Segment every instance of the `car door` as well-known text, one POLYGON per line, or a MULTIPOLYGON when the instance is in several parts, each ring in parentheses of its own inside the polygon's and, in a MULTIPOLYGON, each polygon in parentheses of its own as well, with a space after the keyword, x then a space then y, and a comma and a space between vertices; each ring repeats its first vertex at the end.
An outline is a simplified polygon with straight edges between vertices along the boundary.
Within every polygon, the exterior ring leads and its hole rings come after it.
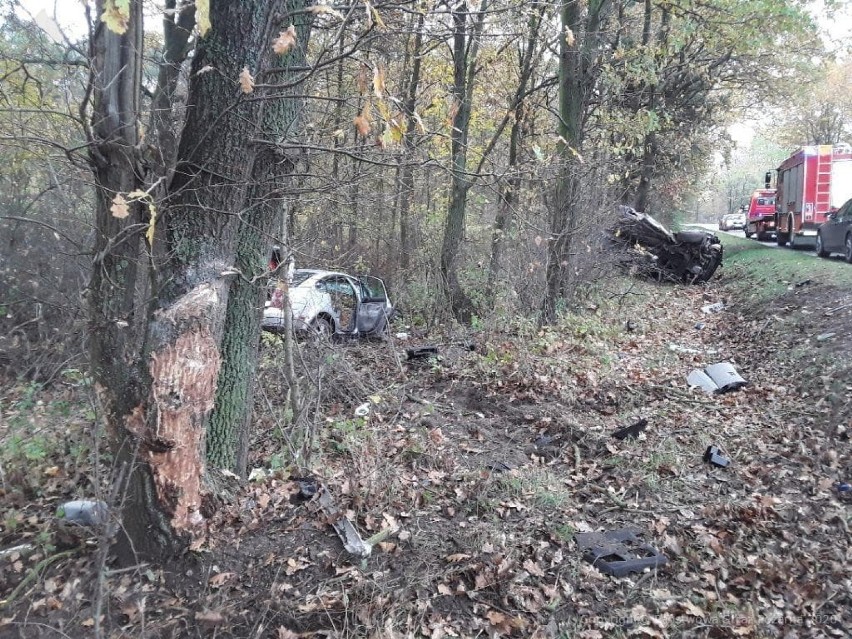
POLYGON ((850 209, 852 209, 852 202, 846 202, 822 227, 823 244, 826 250, 833 252, 838 252, 843 250, 845 232, 850 220, 850 209))
POLYGON ((355 285, 345 275, 331 275, 322 280, 324 289, 327 294, 331 310, 331 314, 335 321, 337 333, 350 333, 355 332, 358 302, 355 285))
POLYGON ((384 282, 380 279, 372 276, 358 276, 356 281, 360 299, 356 315, 357 327, 359 334, 366 335, 375 335, 383 333, 386 329, 393 310, 389 300, 384 282))

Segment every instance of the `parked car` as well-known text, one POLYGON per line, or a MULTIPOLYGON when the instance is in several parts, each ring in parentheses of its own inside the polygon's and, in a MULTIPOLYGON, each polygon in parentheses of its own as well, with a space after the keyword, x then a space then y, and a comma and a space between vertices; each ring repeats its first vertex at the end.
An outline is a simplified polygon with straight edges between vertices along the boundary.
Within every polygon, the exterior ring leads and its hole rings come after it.
MULTIPOLYGON (((308 269, 295 269, 289 281, 289 297, 292 310, 292 322, 294 331, 301 334, 367 336, 377 336, 385 333, 396 312, 388 296, 384 282, 378 278, 370 276, 354 276, 339 272, 308 269)), ((264 309, 262 329, 272 332, 279 332, 285 329, 284 293, 287 288, 286 283, 279 280, 270 282, 271 292, 264 309)))
POLYGON ((842 253, 847 263, 852 263, 852 198, 843 204, 837 211, 829 214, 827 220, 818 229, 815 250, 819 257, 827 257, 832 253, 842 253))
POLYGON ((746 216, 741 210, 740 212, 730 213, 721 217, 719 224, 719 230, 725 230, 744 229, 746 224, 746 216))

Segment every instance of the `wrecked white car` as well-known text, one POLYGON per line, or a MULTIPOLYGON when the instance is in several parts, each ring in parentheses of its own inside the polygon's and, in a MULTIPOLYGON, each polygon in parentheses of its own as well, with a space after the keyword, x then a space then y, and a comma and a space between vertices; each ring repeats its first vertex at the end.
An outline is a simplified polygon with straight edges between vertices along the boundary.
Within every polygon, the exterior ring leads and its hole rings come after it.
MULTIPOLYGON (((292 325, 296 333, 326 336, 379 336, 385 334, 396 312, 388 297, 385 285, 381 279, 370 276, 352 276, 341 272, 307 269, 293 270, 289 285, 289 297, 292 310, 292 325)), ((271 291, 264 309, 262 328, 273 333, 285 330, 285 311, 284 296, 289 284, 282 281, 272 281, 270 285, 271 291)))

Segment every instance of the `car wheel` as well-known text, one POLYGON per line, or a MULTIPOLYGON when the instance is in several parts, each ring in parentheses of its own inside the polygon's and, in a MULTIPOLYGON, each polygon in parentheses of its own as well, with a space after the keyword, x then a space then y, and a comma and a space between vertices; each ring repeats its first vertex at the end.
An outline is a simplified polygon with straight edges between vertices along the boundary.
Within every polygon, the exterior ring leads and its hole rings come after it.
POLYGON ((829 252, 825 250, 821 234, 818 233, 816 240, 815 251, 818 257, 825 258, 829 256, 829 252))
POLYGON ((852 233, 847 234, 845 241, 845 251, 844 256, 847 263, 852 263, 852 233))
POLYGON ((331 322, 326 317, 317 317, 311 324, 315 336, 319 339, 330 339, 334 332, 331 322))
POLYGON ((753 234, 749 232, 748 227, 744 227, 744 234, 746 239, 750 239, 751 238, 753 234))

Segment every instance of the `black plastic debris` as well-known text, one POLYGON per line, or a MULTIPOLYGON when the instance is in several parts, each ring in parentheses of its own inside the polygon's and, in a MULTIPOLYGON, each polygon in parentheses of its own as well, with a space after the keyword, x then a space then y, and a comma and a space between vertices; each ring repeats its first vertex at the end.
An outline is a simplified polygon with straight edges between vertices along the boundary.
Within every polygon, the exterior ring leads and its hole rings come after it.
POLYGON ((852 485, 846 482, 839 482, 834 486, 836 486, 836 490, 839 492, 848 492, 852 491, 852 485))
POLYGON ((574 538, 579 548, 583 553, 583 558, 604 573, 617 577, 621 577, 633 572, 641 572, 647 568, 655 569, 664 566, 667 562, 667 557, 650 545, 643 542, 637 535, 639 530, 626 528, 597 533, 576 533, 574 538))
POLYGON ((647 428, 648 420, 643 418, 631 425, 620 429, 613 432, 611 437, 621 440, 628 438, 636 437, 647 428))
POLYGON ((704 454, 703 459, 705 462, 710 464, 715 467, 723 468, 730 466, 730 460, 722 454, 720 450, 717 446, 712 445, 707 448, 704 454))
POLYGON ((507 472, 513 469, 508 463, 497 461, 491 461, 486 467, 493 472, 498 473, 507 472))
POLYGON ((803 287, 812 283, 812 279, 806 279, 796 283, 794 287, 799 288, 803 287))
POLYGON ((295 499, 299 501, 308 501, 314 498, 319 490, 319 483, 316 478, 304 478, 298 477, 292 479, 299 486, 299 492, 295 494, 295 499))
POLYGON ((407 359, 410 360, 420 359, 432 357, 436 357, 438 354, 438 346, 424 346, 420 347, 406 349, 407 359))

